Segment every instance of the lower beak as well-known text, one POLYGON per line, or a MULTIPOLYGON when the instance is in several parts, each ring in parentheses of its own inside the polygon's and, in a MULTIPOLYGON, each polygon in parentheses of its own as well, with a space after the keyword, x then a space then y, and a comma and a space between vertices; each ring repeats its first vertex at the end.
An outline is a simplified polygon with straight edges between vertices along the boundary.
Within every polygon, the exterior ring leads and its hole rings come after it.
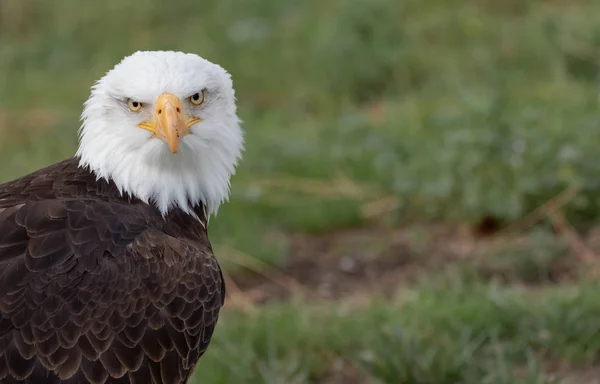
POLYGON ((180 100, 177 96, 167 93, 163 93, 158 99, 155 108, 155 116, 154 121, 147 123, 142 123, 137 126, 148 130, 154 133, 153 137, 157 137, 163 139, 167 144, 172 153, 177 153, 180 140, 185 135, 189 133, 190 126, 201 120, 197 118, 185 118, 182 112, 182 105, 180 100))

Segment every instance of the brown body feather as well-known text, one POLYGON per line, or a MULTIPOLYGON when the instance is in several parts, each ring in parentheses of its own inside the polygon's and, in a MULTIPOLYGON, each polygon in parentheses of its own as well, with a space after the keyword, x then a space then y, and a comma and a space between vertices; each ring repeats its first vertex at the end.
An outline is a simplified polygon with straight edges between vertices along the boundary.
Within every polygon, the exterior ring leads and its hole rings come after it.
MULTIPOLYGON (((88 171, 77 167, 77 159, 70 159, 0 186, 0 383, 185 383, 210 342, 225 295, 223 279, 203 225, 182 211, 174 210, 164 218, 151 206, 133 198, 121 197, 113 183, 97 179, 88 171)), ((196 212, 205 223, 202 207, 197 207, 196 212)))

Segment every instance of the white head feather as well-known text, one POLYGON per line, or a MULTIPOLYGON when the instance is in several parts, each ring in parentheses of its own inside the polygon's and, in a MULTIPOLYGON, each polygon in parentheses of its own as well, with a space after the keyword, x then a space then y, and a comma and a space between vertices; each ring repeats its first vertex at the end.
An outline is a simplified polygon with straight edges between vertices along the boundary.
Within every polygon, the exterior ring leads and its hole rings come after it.
POLYGON ((230 178, 235 172, 235 168, 243 150, 243 135, 236 112, 235 96, 230 75, 221 67, 193 54, 165 51, 137 52, 125 58, 95 84, 83 110, 79 144, 76 156, 80 157, 80 166, 88 167, 97 177, 113 181, 121 192, 135 197, 158 208, 163 215, 173 208, 179 208, 191 214, 194 206, 203 203, 208 215, 216 214, 220 204, 228 199, 230 178), (190 116, 200 118, 181 139, 177 153, 172 153, 164 140, 152 137, 152 133, 136 125, 153 119, 154 105, 162 93, 169 93, 180 98, 183 112, 190 116), (205 90, 205 100, 199 107, 191 103, 190 96, 205 90), (128 99, 142 103, 143 107, 139 112, 132 112, 128 107, 128 99))

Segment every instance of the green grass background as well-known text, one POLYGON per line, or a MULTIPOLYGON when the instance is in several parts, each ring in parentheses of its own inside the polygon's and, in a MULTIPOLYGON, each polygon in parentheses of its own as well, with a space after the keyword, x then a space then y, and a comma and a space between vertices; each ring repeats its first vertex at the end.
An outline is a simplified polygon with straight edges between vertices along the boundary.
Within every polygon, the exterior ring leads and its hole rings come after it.
MULTIPOLYGON (((600 53, 600 3, 592 0, 265 0, 157 1, 4 0, 0 2, 0 176, 2 182, 74 154, 79 114, 92 84, 125 55, 144 48, 194 51, 232 72, 247 140, 246 154, 232 185, 232 199, 211 222, 211 238, 229 269, 227 250, 234 250, 277 266, 285 265, 290 249, 290 233, 319 233, 384 224, 392 227, 430 221, 473 223, 490 216, 506 222, 517 221, 564 189, 581 185, 581 191, 564 209, 570 221, 578 226, 594 225, 600 208, 599 185, 600 113, 597 82, 600 53), (366 209, 379 201, 388 202, 380 213, 366 209)), ((586 282, 526 291, 477 281, 465 283, 464 271, 453 278, 434 276, 394 300, 374 299, 372 304, 356 308, 343 301, 331 304, 296 301, 267 305, 249 313, 233 310, 224 315, 206 358, 198 365, 197 383, 337 383, 348 368, 359 383, 547 383, 565 365, 573 369, 590 366, 598 354, 600 317, 599 287, 586 282)))

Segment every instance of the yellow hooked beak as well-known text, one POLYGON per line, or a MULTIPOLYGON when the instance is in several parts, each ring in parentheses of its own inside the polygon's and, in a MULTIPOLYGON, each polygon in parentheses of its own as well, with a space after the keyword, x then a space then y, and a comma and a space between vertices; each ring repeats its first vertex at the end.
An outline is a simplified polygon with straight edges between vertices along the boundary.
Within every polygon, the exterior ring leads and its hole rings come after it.
POLYGON ((155 107, 154 116, 154 120, 138 124, 138 127, 145 129, 153 133, 152 137, 156 137, 162 139, 168 144, 169 148, 172 153, 177 153, 178 149, 179 143, 183 136, 190 133, 190 127, 201 120, 198 118, 183 115, 181 100, 175 95, 167 93, 163 93, 158 99, 155 107))

